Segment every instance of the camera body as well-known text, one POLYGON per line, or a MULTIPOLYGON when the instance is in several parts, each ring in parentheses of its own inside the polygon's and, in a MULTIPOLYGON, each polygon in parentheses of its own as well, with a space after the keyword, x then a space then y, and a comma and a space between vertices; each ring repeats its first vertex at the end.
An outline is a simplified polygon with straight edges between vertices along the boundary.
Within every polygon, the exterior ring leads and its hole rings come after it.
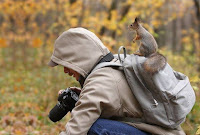
POLYGON ((58 103, 54 106, 49 113, 49 115, 48 115, 51 121, 56 122, 62 119, 70 110, 70 113, 75 106, 75 103, 78 101, 79 97, 78 93, 77 93, 69 88, 68 88, 63 91, 62 92, 58 97, 58 103))

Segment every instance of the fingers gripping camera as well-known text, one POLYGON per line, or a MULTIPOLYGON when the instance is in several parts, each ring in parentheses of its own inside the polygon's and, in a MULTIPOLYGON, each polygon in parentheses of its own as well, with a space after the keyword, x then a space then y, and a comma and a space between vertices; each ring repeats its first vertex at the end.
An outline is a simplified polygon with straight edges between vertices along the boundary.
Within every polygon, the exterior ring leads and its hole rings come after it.
POLYGON ((51 121, 56 122, 62 119, 70 110, 70 113, 75 106, 75 103, 78 101, 79 97, 79 93, 77 93, 69 88, 68 88, 66 89, 60 94, 58 98, 58 102, 52 109, 49 113, 49 117, 51 121))

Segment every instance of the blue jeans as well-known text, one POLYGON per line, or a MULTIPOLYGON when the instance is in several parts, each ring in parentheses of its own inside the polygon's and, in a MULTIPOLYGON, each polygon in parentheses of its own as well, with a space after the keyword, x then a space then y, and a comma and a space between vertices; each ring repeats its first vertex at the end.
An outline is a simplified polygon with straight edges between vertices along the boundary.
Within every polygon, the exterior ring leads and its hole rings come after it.
POLYGON ((92 126, 88 132, 88 135, 149 135, 151 134, 142 131, 132 126, 125 123, 124 123, 117 121, 110 120, 106 119, 103 119, 99 118, 92 126))

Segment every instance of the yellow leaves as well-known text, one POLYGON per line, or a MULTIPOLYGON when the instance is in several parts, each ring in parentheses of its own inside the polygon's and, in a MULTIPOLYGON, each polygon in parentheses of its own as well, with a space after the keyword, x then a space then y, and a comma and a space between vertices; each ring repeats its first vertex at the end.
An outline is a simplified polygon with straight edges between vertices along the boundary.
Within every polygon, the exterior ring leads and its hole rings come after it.
POLYGON ((69 21, 69 22, 72 28, 73 27, 77 27, 78 23, 78 19, 76 18, 71 18, 69 21))
POLYGON ((191 82, 195 83, 200 82, 200 77, 199 79, 198 75, 196 75, 190 78, 190 82, 191 82))
POLYGON ((197 41, 200 35, 199 36, 198 32, 194 32, 194 39, 196 39, 196 41, 197 41))
POLYGON ((109 29, 112 30, 116 30, 117 28, 117 22, 112 22, 111 24, 110 22, 109 29))
POLYGON ((6 48, 8 46, 6 40, 4 38, 0 38, 0 48, 6 48))
POLYGON ((82 14, 80 13, 84 11, 81 11, 82 7, 81 9, 82 5, 82 1, 80 0, 78 1, 77 1, 71 5, 67 4, 69 5, 65 5, 69 7, 65 8, 65 13, 66 15, 69 19, 76 16, 80 16, 82 14))
POLYGON ((15 130, 15 134, 18 135, 24 135, 24 132, 20 130, 15 130))
POLYGON ((172 20, 176 18, 178 16, 176 12, 175 12, 173 13, 172 14, 170 18, 172 19, 170 20, 172 20))
POLYGON ((186 30, 182 30, 182 35, 183 33, 182 39, 181 41, 183 45, 185 50, 187 51, 185 52, 192 52, 190 51, 194 50, 194 48, 193 43, 195 46, 195 48, 198 53, 199 51, 199 38, 198 40, 199 35, 198 32, 191 28, 192 29, 186 30))
POLYGON ((183 30, 182 29, 182 34, 186 35, 188 32, 189 31, 183 30))
POLYGON ((6 1, 2 3, 1 7, 3 11, 7 13, 12 13, 10 12, 14 11, 13 4, 15 3, 12 1, 6 1))
POLYGON ((116 30, 118 25, 117 16, 117 12, 118 11, 115 10, 111 11, 111 18, 109 21, 108 19, 104 20, 104 26, 108 29, 112 30, 116 30))
POLYGON ((114 11, 111 11, 111 16, 112 16, 111 20, 113 20, 117 21, 117 18, 118 14, 116 10, 112 10, 114 11))
POLYGON ((104 26, 108 29, 112 30, 116 30, 117 26, 117 22, 108 20, 105 20, 104 22, 104 26))
POLYGON ((157 8, 159 8, 163 6, 164 2, 164 0, 151 0, 154 2, 154 6, 157 8))
POLYGON ((27 14, 31 14, 35 11, 33 10, 36 10, 37 6, 35 2, 33 1, 29 1, 31 0, 27 1, 23 4, 23 8, 26 12, 27 14))
POLYGON ((200 135, 200 126, 198 126, 198 130, 196 131, 196 135, 200 135))
POLYGON ((182 39, 181 41, 184 47, 185 51, 189 53, 190 52, 195 50, 197 52, 197 56, 199 56, 200 48, 199 38, 199 34, 196 30, 191 28, 192 29, 182 30, 182 36, 183 34, 182 39))
POLYGON ((131 19, 128 21, 134 22, 134 18, 138 17, 140 14, 140 12, 138 11, 133 11, 129 12, 127 17, 131 19))
POLYGON ((0 93, 3 94, 5 93, 5 89, 1 88, 1 89, 0 93))
POLYGON ((187 37, 182 38, 182 42, 185 44, 189 44, 191 42, 191 38, 189 36, 185 36, 187 37))
POLYGON ((144 1, 139 1, 133 4, 135 5, 135 6, 140 8, 144 10, 148 8, 150 4, 151 0, 142 0, 144 1))
POLYGON ((25 86, 23 85, 18 86, 17 84, 16 86, 15 84, 14 89, 15 92, 20 91, 24 91, 25 90, 25 86))
POLYGON ((127 0, 127 2, 126 3, 130 5, 134 3, 135 0, 127 0))
POLYGON ((112 50, 112 47, 116 45, 116 41, 110 37, 106 36, 103 36, 101 39, 104 45, 106 45, 106 47, 110 50, 112 50))
POLYGON ((162 23, 158 20, 154 20, 153 19, 152 24, 155 28, 158 28, 161 24, 162 23))
POLYGON ((41 39, 40 38, 36 38, 32 41, 32 45, 30 45, 34 48, 38 48, 41 47, 43 43, 41 39))
POLYGON ((122 29, 118 29, 116 30, 117 34, 118 35, 122 35, 123 34, 122 29))
POLYGON ((37 94, 38 94, 38 89, 34 89, 34 93, 37 94))

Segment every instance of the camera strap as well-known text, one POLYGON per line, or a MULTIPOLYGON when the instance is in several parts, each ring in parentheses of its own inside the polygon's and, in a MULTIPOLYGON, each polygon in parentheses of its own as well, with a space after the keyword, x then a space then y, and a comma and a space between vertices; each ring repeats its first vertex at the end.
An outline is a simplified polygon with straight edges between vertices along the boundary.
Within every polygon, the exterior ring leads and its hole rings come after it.
POLYGON ((92 71, 93 71, 94 68, 99 64, 103 62, 109 62, 114 59, 114 57, 112 53, 111 52, 106 55, 96 64, 95 65, 91 70, 85 78, 82 76, 80 76, 79 81, 79 82, 81 86, 82 89, 83 87, 83 83, 84 85, 85 80, 91 72, 92 71))

